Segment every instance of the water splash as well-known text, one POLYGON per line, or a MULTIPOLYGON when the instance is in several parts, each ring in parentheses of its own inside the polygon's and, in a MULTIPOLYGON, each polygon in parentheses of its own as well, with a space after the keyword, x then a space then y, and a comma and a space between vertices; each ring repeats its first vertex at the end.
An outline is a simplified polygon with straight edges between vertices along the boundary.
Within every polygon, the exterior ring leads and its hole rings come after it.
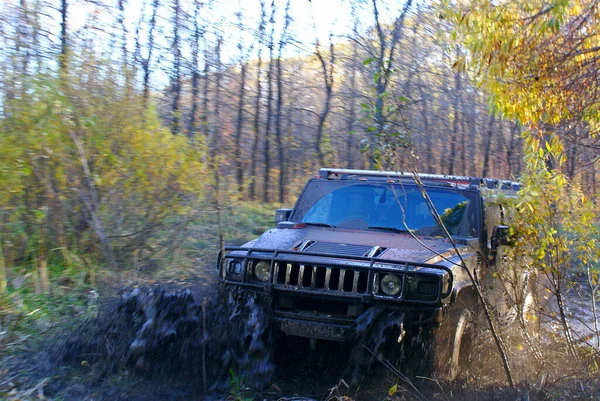
POLYGON ((406 360, 404 343, 406 333, 404 327, 406 313, 403 309, 393 310, 378 306, 369 309, 358 318, 356 324, 356 341, 351 353, 347 368, 350 372, 351 383, 355 384, 362 380, 377 360, 387 360, 396 365, 406 360))
POLYGON ((274 370, 271 360, 271 334, 264 302, 260 295, 238 289, 223 291, 197 300, 188 289, 170 290, 160 286, 140 288, 123 291, 120 298, 104 305, 96 318, 89 320, 69 334, 59 352, 58 361, 94 367, 95 376, 91 381, 98 382, 111 373, 126 371, 153 377, 194 380, 200 387, 216 389, 226 386, 230 370, 244 378, 246 385, 260 387, 269 382, 274 370))

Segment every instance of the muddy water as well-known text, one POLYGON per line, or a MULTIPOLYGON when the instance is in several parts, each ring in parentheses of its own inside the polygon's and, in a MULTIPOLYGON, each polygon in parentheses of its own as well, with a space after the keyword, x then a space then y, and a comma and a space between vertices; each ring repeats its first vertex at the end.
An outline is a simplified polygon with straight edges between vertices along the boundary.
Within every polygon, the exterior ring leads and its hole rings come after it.
POLYGON ((125 290, 119 298, 103 306, 97 318, 88 321, 70 334, 59 351, 58 360, 67 363, 91 367, 87 380, 97 384, 111 374, 130 373, 144 377, 167 379, 185 379, 193 381, 200 390, 207 391, 226 387, 232 371, 247 384, 258 388, 267 384, 273 373, 270 351, 270 333, 266 311, 257 295, 234 291, 196 299, 189 290, 167 290, 161 287, 125 290))
MULTIPOLYGON (((410 377, 427 376, 426 332, 413 331, 412 335, 406 333, 404 310, 390 311, 383 308, 371 308, 357 320, 357 340, 352 344, 318 342, 311 344, 308 340, 280 335, 274 338, 269 323, 269 302, 262 295, 234 289, 209 295, 205 292, 195 293, 180 287, 156 286, 124 290, 119 297, 101 306, 97 316, 69 333, 54 353, 58 365, 70 365, 70 376, 81 377, 82 384, 55 384, 56 391, 64 399, 83 399, 93 393, 95 399, 141 400, 224 399, 230 396, 235 381, 260 392, 262 399, 278 399, 284 396, 311 396, 317 399, 328 399, 328 391, 342 379, 349 384, 354 399, 374 399, 382 396, 371 393, 361 396, 357 392, 368 388, 385 393, 390 386, 398 381, 378 360, 389 361, 410 377), (67 397, 68 391, 75 391, 75 396, 67 397)), ((504 381, 500 363, 488 333, 483 328, 476 337, 471 365, 465 375, 465 380, 492 384, 504 381)), ((540 370, 534 365, 535 375, 530 372, 534 364, 526 345, 519 339, 511 342, 511 364, 520 378, 535 380, 540 370)), ((420 383, 420 388, 427 385, 427 381, 420 383)))
POLYGON ((357 323, 357 342, 353 345, 319 342, 317 349, 306 340, 280 335, 275 339, 269 323, 270 307, 268 300, 263 295, 238 289, 229 289, 209 296, 195 295, 186 289, 172 289, 157 286, 123 291, 120 297, 102 306, 97 317, 86 322, 68 335, 57 355, 59 361, 76 367, 85 366, 85 381, 92 385, 99 385, 120 376, 147 378, 153 381, 183 380, 193 385, 192 393, 201 394, 228 391, 232 377, 247 386, 257 389, 263 389, 272 384, 296 393, 299 389, 309 390, 305 383, 329 388, 340 379, 356 384, 362 381, 377 359, 400 361, 404 356, 397 342, 402 339, 404 314, 401 310, 391 313, 382 308, 374 308, 361 316, 357 323), (395 344, 392 350, 385 344, 395 344))

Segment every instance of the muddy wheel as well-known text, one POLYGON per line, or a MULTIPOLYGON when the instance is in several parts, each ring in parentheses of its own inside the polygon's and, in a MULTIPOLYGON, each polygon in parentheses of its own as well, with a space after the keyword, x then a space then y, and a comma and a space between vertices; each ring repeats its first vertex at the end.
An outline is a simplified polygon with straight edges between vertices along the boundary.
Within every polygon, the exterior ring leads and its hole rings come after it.
POLYGON ((456 380, 469 364, 475 330, 476 304, 471 299, 458 302, 453 305, 439 327, 433 331, 432 347, 433 371, 436 378, 448 381, 452 381, 456 380))

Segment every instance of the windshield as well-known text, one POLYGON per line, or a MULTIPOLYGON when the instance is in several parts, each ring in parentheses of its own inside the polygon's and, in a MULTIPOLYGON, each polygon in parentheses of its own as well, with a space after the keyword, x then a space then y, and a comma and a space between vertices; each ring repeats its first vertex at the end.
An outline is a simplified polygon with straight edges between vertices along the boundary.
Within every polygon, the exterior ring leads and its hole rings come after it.
MULTIPOLYGON (((318 225, 344 228, 401 231, 410 231, 417 235, 443 236, 443 231, 432 215, 427 203, 415 185, 388 183, 360 183, 349 181, 311 181, 299 199, 291 220, 300 221, 308 225, 318 225)), ((450 234, 454 235, 474 237, 478 235, 474 193, 453 188, 428 188, 427 193, 450 234)))

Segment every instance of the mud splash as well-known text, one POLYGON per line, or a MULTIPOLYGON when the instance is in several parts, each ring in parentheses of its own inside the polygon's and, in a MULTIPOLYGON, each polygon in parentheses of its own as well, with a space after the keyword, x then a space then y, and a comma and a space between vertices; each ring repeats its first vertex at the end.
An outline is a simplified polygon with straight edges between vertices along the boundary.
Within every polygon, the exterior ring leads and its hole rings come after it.
POLYGON ((347 367, 351 381, 354 385, 363 380, 372 368, 384 366, 398 368, 410 376, 422 372, 423 366, 427 358, 423 357, 427 354, 424 330, 418 330, 412 334, 405 327, 406 310, 389 310, 384 307, 375 307, 370 309, 358 318, 356 329, 356 341, 351 352, 347 367))
POLYGON ((90 367, 86 381, 96 384, 109 375, 120 372, 131 373, 151 378, 186 380, 194 383, 199 390, 210 391, 226 388, 231 372, 243 379, 246 384, 259 388, 269 382, 274 370, 271 360, 270 347, 271 341, 267 315, 258 295, 238 291, 220 291, 216 294, 196 300, 189 290, 168 290, 159 286, 122 291, 119 298, 104 305, 96 318, 86 322, 71 333, 58 351, 57 360, 73 365, 90 367))
MULTIPOLYGON (((405 345, 404 311, 391 311, 384 308, 372 308, 357 320, 356 342, 352 344, 324 344, 312 359, 309 343, 301 339, 275 338, 269 322, 270 300, 266 295, 234 288, 219 291, 209 296, 196 295, 185 289, 168 289, 162 286, 123 290, 119 297, 101 306, 97 317, 89 320, 70 333, 57 352, 56 360, 63 364, 85 368, 84 382, 97 386, 108 378, 120 375, 144 377, 156 381, 172 380, 185 382, 194 386, 194 392, 219 392, 228 390, 232 375, 246 386, 260 389, 276 381, 286 381, 280 374, 291 371, 288 365, 302 366, 298 377, 311 376, 310 371, 325 366, 334 367, 336 380, 343 378, 355 384, 363 381, 374 366, 381 366, 380 360, 389 361, 395 365, 405 362, 410 353, 405 345), (275 360, 281 371, 275 378, 275 360)), ((311 377, 311 382, 319 382, 311 377)))

